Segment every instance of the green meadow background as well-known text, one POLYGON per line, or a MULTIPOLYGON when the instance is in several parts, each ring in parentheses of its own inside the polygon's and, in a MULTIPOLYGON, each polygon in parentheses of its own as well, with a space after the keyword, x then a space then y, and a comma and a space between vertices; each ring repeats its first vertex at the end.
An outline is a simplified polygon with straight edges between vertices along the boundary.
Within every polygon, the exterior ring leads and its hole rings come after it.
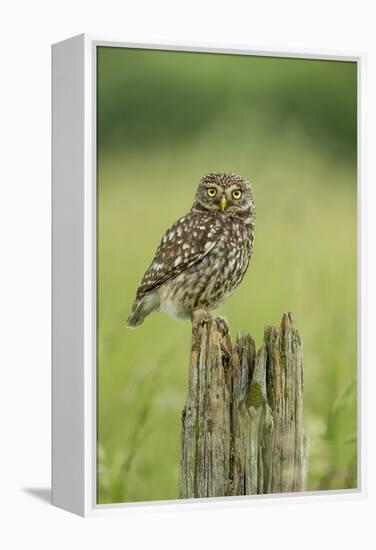
POLYGON ((198 181, 210 171, 232 171, 247 177, 253 184, 257 209, 254 253, 249 270, 240 288, 218 312, 228 318, 233 336, 244 327, 255 337, 258 347, 262 342, 264 325, 279 322, 284 311, 292 311, 304 343, 305 377, 305 428, 310 438, 308 491, 356 487, 357 456, 356 345, 356 64, 343 62, 128 49, 102 47, 98 49, 98 451, 98 503, 171 499, 177 498, 180 420, 186 396, 191 323, 172 319, 162 313, 153 314, 135 331, 124 327, 139 282, 150 261, 164 231, 190 208, 198 181))

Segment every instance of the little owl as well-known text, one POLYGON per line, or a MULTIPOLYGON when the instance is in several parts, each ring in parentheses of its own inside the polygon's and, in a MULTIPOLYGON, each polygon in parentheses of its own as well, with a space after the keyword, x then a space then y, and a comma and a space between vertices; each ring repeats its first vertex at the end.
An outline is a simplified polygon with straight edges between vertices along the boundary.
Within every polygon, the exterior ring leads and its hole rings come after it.
POLYGON ((250 183, 241 176, 231 173, 210 173, 200 180, 192 208, 187 214, 176 221, 163 237, 152 262, 145 274, 137 291, 136 298, 127 322, 129 327, 135 327, 141 324, 147 315, 156 310, 163 310, 178 318, 189 318, 198 310, 213 310, 223 303, 235 290, 241 282, 247 270, 253 248, 255 213, 254 197, 250 183))

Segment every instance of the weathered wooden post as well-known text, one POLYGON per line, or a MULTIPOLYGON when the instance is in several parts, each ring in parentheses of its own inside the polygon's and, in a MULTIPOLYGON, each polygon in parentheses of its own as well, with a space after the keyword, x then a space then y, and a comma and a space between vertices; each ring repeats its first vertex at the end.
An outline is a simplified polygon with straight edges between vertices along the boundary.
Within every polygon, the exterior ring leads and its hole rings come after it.
POLYGON ((232 346, 227 325, 223 318, 197 320, 193 326, 188 395, 182 418, 179 498, 187 498, 293 492, 305 490, 307 463, 307 448, 303 425, 303 363, 301 337, 293 326, 291 313, 284 313, 280 327, 266 326, 263 344, 257 353, 253 338, 245 333, 239 335, 234 346, 232 346))

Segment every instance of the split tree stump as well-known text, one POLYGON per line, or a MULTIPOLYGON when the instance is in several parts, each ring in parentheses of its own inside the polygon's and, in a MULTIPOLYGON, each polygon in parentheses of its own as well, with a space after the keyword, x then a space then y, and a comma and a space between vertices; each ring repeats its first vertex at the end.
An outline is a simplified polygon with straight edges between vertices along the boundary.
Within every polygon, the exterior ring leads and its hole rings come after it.
POLYGON ((226 321, 221 318, 199 318, 193 323, 188 395, 182 418, 179 498, 210 497, 295 492, 304 491, 307 471, 307 446, 303 426, 303 362, 301 338, 293 325, 291 313, 284 313, 280 327, 269 326, 265 327, 264 342, 256 354, 254 339, 246 333, 239 334, 236 343, 232 346, 226 321))

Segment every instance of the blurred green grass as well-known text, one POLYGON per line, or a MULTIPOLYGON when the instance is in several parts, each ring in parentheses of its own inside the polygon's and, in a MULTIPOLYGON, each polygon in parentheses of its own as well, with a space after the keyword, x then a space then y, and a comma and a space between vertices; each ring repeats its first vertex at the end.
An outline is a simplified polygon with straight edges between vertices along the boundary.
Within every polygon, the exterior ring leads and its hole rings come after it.
POLYGON ((101 48, 98 63, 98 499, 100 503, 170 499, 177 497, 180 418, 186 395, 190 338, 190 323, 169 318, 161 313, 150 316, 136 331, 125 330, 125 323, 139 282, 165 229, 190 208, 198 180, 209 171, 233 171, 248 177, 254 186, 257 213, 255 247, 251 265, 241 287, 218 312, 228 318, 233 335, 244 327, 261 343, 265 324, 278 323, 284 310, 293 311, 296 325, 303 337, 305 366, 305 428, 311 439, 308 490, 356 487, 356 222, 355 71, 352 63, 215 56, 186 54, 183 61, 176 52, 149 52, 101 48))

